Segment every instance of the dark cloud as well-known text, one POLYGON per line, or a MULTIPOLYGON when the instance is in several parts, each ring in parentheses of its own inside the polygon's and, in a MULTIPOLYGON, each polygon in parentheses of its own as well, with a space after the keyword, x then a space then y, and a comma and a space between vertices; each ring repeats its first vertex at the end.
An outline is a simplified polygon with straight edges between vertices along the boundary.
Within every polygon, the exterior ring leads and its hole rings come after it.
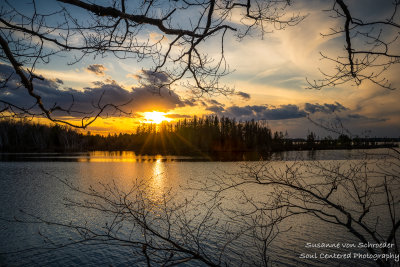
MULTIPOLYGON (((65 109, 69 108, 73 102, 73 109, 83 112, 90 112, 94 110, 93 106, 99 103, 103 105, 109 103, 117 105, 127 104, 121 108, 128 112, 132 111, 135 112, 156 110, 164 112, 177 107, 182 107, 186 105, 176 93, 165 88, 159 89, 156 94, 151 90, 152 88, 148 86, 127 89, 113 80, 108 79, 104 82, 98 81, 93 83, 93 87, 87 87, 82 90, 78 90, 71 88, 62 87, 58 80, 40 80, 34 79, 34 91, 41 96, 46 107, 50 108, 57 105, 65 109)), ((29 95, 24 87, 19 87, 19 78, 14 74, 8 82, 8 89, 0 91, 0 99, 25 108, 32 107, 35 103, 34 99, 29 95)), ((0 75, 3 79, 13 72, 12 67, 4 64, 0 64, 0 75)), ((79 117, 83 114, 75 114, 79 117)), ((54 113, 56 116, 61 114, 54 113)))
POLYGON ((96 74, 98 76, 104 76, 105 74, 105 72, 104 71, 108 69, 103 66, 104 65, 98 64, 92 64, 94 65, 90 65, 85 69, 89 72, 96 74))
POLYGON ((236 93, 236 94, 246 100, 249 100, 251 98, 250 95, 244 92, 239 91, 239 92, 236 93))
POLYGON ((159 93, 156 94, 150 91, 145 87, 141 88, 134 88, 130 95, 133 100, 132 109, 139 111, 147 111, 151 110, 164 111, 164 112, 177 107, 181 107, 185 106, 185 103, 181 101, 180 97, 173 91, 169 91, 168 89, 162 88, 160 89, 159 93))
POLYGON ((103 81, 96 81, 92 82, 94 85, 99 87, 105 84, 103 81))
POLYGON ((207 102, 201 101, 202 106, 208 111, 210 111, 216 114, 220 114, 224 112, 225 110, 224 105, 225 107, 225 105, 221 103, 214 99, 209 99, 205 101, 207 102))
POLYGON ((138 80, 143 85, 153 86, 158 85, 162 85, 169 82, 169 78, 165 73, 150 71, 152 70, 142 70, 137 74, 128 75, 138 80))
POLYGON ((196 104, 196 100, 194 99, 187 99, 183 100, 184 105, 187 106, 195 106, 196 104))
POLYGON ((64 83, 61 79, 57 78, 56 77, 55 81, 60 84, 64 84, 64 83))
MULTIPOLYGON (((268 120, 272 121, 277 120, 282 120, 302 118, 306 117, 310 114, 316 113, 329 114, 338 111, 346 111, 350 110, 337 102, 333 104, 322 104, 324 105, 307 103, 306 102, 304 110, 298 106, 293 104, 282 105, 277 107, 265 105, 230 106, 225 108, 219 105, 213 105, 206 108, 206 110, 210 111, 219 116, 223 116, 237 119, 242 121, 251 120, 268 120)), ((386 119, 369 118, 358 114, 344 114, 343 119, 350 120, 361 120, 374 122, 385 121, 386 119)))
POLYGON ((206 101, 212 105, 223 106, 225 106, 223 104, 214 99, 213 99, 206 101))
POLYGON ((188 118, 192 118, 192 116, 191 115, 181 114, 169 114, 165 115, 165 117, 173 119, 179 119, 188 118))
MULTIPOLYGON (((166 86, 170 81, 168 77, 165 73, 161 73, 155 72, 148 70, 141 70, 140 75, 137 75, 139 81, 139 85, 133 90, 141 91, 145 92, 146 91, 151 94, 167 97, 166 95, 169 94, 171 99, 174 99, 175 102, 179 102, 179 106, 184 106, 185 104, 173 91, 169 90, 166 86)), ((188 104, 191 105, 193 104, 188 104)))
POLYGON ((366 117, 359 114, 349 114, 347 117, 351 119, 357 119, 364 118, 366 117))
POLYGON ((204 101, 200 100, 200 104, 205 107, 208 107, 207 103, 204 101))
POLYGON ((192 106, 194 102, 186 101, 182 101, 180 97, 173 91, 170 90, 162 85, 169 82, 169 78, 165 73, 161 73, 155 72, 148 70, 142 70, 139 78, 140 80, 140 86, 133 88, 132 96, 134 100, 135 104, 135 109, 140 110, 151 110, 166 111, 172 109, 176 107, 182 107, 186 105, 192 106))
POLYGON ((373 122, 384 122, 388 120, 385 118, 373 118, 358 114, 348 114, 347 117, 347 119, 352 120, 362 121, 373 122))
POLYGON ((324 103, 326 104, 321 105, 317 103, 316 104, 306 103, 305 106, 305 111, 306 111, 312 114, 318 112, 329 114, 336 112, 345 111, 349 109, 345 107, 341 104, 337 102, 333 103, 335 104, 330 104, 324 103))
POLYGON ((211 111, 212 112, 220 115, 224 112, 224 108, 220 106, 214 105, 215 106, 210 106, 206 108, 207 111, 211 111))
POLYGON ((233 115, 235 117, 251 116, 252 115, 257 113, 253 110, 252 106, 238 107, 240 106, 230 106, 232 107, 228 107, 225 111, 225 113, 233 115))
POLYGON ((266 110, 267 108, 267 106, 265 105, 254 105, 250 107, 257 113, 260 113, 266 110))
POLYGON ((252 106, 248 105, 243 107, 236 106, 232 106, 224 109, 223 107, 217 106, 212 106, 207 108, 207 110, 211 111, 220 116, 232 117, 243 121, 255 119, 256 120, 281 120, 298 118, 302 118, 307 116, 307 114, 304 110, 300 110, 298 106, 294 105, 283 105, 279 107, 269 107, 265 105, 254 105, 252 106))
POLYGON ((11 79, 16 79, 18 78, 16 74, 15 75, 14 70, 11 66, 4 64, 0 63, 0 77, 1 79, 5 79, 11 75, 11 79))
POLYGON ((283 105, 278 108, 268 109, 264 112, 264 118, 262 119, 271 120, 281 120, 285 119, 302 118, 307 116, 307 114, 304 110, 300 110, 298 106, 289 104, 290 105, 283 105))

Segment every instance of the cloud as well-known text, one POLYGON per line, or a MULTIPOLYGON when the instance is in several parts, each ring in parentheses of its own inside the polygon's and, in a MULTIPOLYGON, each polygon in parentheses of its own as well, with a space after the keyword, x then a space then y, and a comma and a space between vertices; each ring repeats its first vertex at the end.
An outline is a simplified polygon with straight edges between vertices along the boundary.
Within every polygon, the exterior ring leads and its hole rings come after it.
POLYGON ((57 78, 56 77, 55 81, 60 84, 64 84, 64 83, 61 79, 57 78))
MULTIPOLYGON (((181 100, 178 94, 163 87, 158 89, 156 94, 150 84, 139 87, 128 89, 118 83, 114 80, 109 79, 93 82, 93 86, 86 87, 81 90, 62 86, 59 79, 48 79, 40 80, 34 79, 34 92, 41 96, 45 107, 50 108, 57 105, 67 110, 73 104, 72 110, 89 113, 95 110, 94 106, 98 104, 102 105, 110 103, 117 105, 125 105, 121 107, 124 111, 131 112, 135 112, 156 110, 165 112, 169 110, 187 105, 187 103, 181 100)), ((14 104, 21 107, 28 108, 35 105, 35 99, 30 96, 25 88, 19 85, 19 79, 14 73, 9 80, 7 90, 0 90, 0 99, 14 104)), ((0 77, 4 78, 13 73, 12 67, 4 64, 0 64, 0 77)), ((82 113, 71 113, 71 116, 76 116, 81 117, 82 113)), ((53 115, 57 116, 66 115, 56 111, 53 115)), ((157 76, 158 81, 165 78, 157 76)))
POLYGON ((206 108, 207 111, 211 111, 212 112, 220 115, 224 112, 224 108, 220 106, 214 105, 215 106, 210 106, 206 108))
POLYGON ((278 108, 266 109, 268 110, 264 111, 263 118, 267 120, 281 120, 297 118, 302 118, 307 116, 307 114, 304 110, 300 110, 298 106, 290 104, 286 105, 283 105, 278 108))
POLYGON ((165 117, 173 119, 177 119, 188 118, 192 118, 192 116, 191 115, 183 114, 169 114, 165 115, 165 117))
POLYGON ((376 118, 368 117, 363 115, 357 114, 348 114, 346 118, 346 119, 353 120, 361 121, 366 122, 384 122, 388 120, 385 118, 376 118))
POLYGON ((214 99, 209 99, 211 100, 206 101, 212 105, 223 106, 225 105, 221 103, 214 99))
POLYGON ((169 82, 169 77, 164 73, 160 72, 156 72, 149 70, 142 70, 137 74, 130 74, 129 77, 133 77, 136 79, 140 80, 145 83, 155 85, 164 84, 168 82, 169 82))
POLYGON ((239 91, 239 92, 236 93, 237 95, 241 97, 245 100, 249 100, 251 97, 249 96, 251 95, 244 92, 239 91))
POLYGON ((305 111, 306 111, 312 114, 315 113, 319 112, 327 114, 330 114, 336 112, 345 111, 349 109, 345 107, 341 104, 337 102, 333 103, 335 104, 328 104, 326 103, 322 105, 318 104, 319 103, 313 104, 309 103, 305 103, 305 111))
POLYGON ((93 64, 91 65, 90 65, 85 69, 89 72, 93 73, 98 76, 105 76, 105 72, 103 72, 107 70, 107 68, 100 64, 93 64))
POLYGON ((202 106, 205 107, 205 110, 210 111, 213 113, 217 114, 222 115, 223 112, 225 112, 225 108, 224 107, 225 105, 221 103, 214 99, 209 99, 205 101, 201 101, 202 106))
POLYGON ((250 116, 257 113, 256 111, 252 108, 256 106, 247 106, 243 107, 235 106, 230 106, 232 107, 228 107, 225 111, 226 114, 232 115, 235 117, 239 117, 250 116))
POLYGON ((135 79, 133 80, 138 80, 142 77, 141 76, 137 74, 130 73, 125 76, 127 77, 130 78, 128 77, 135 79))
POLYGON ((161 88, 157 94, 150 91, 145 86, 140 88, 135 88, 130 95, 133 100, 132 108, 137 111, 146 111, 153 110, 166 112, 167 111, 173 109, 177 107, 181 107, 185 106, 185 104, 176 93, 165 88, 161 88))
POLYGON ((184 105, 186 106, 190 106, 192 107, 196 105, 196 100, 194 99, 186 99, 184 100, 183 101, 184 105))
POLYGON ((330 104, 326 103, 322 105, 315 103, 317 104, 306 103, 304 109, 302 109, 297 105, 291 104, 281 105, 276 107, 267 105, 255 105, 239 106, 235 105, 228 107, 224 107, 220 105, 212 105, 206 108, 206 110, 210 111, 220 116, 230 117, 245 121, 246 120, 283 120, 303 118, 307 117, 310 114, 316 113, 318 112, 324 114, 331 114, 336 111, 347 111, 348 109, 336 101, 334 104, 330 104))
POLYGON ((269 107, 266 105, 249 105, 241 107, 235 105, 230 107, 224 108, 220 106, 211 106, 206 109, 210 111, 220 116, 230 117, 245 121, 254 119, 255 120, 282 120, 307 117, 307 113, 303 110, 301 110, 298 106, 289 104, 290 105, 282 105, 278 107, 269 107))

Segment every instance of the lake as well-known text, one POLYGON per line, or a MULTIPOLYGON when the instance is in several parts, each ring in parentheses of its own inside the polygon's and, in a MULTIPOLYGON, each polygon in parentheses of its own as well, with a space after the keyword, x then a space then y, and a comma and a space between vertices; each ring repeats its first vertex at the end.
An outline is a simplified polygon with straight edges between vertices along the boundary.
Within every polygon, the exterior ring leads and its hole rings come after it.
MULTIPOLYGON (((20 210, 51 222, 82 224, 87 225, 93 229, 102 229, 106 223, 110 224, 110 218, 97 210, 73 208, 64 204, 68 199, 83 201, 82 195, 65 185, 62 181, 67 181, 80 189, 85 190, 91 186, 98 189, 103 185, 111 185, 123 191, 128 190, 141 181, 146 181, 145 198, 154 206, 161 205, 165 196, 174 195, 176 203, 183 203, 188 199, 193 199, 180 216, 187 216, 193 219, 193 225, 201 225, 202 214, 212 209, 208 205, 211 193, 200 190, 218 181, 227 182, 242 179, 243 171, 246 167, 256 168, 265 164, 276 169, 285 168, 289 165, 306 164, 304 168, 310 168, 307 162, 318 160, 318 166, 340 166, 345 171, 363 161, 366 152, 370 154, 366 168, 375 173, 377 166, 387 166, 382 154, 388 153, 383 148, 364 151, 351 150, 286 152, 272 155, 269 161, 208 161, 203 159, 187 157, 137 155, 132 152, 101 152, 58 154, 0 154, 0 218, 8 220, 33 218, 22 214, 20 210)), ((113 244, 80 244, 54 249, 29 249, 47 246, 53 242, 58 245, 68 242, 69 238, 77 238, 77 233, 68 228, 36 223, 23 223, 2 221, 0 229, 0 266, 146 266, 146 260, 129 246, 117 246, 113 244)), ((267 253, 273 266, 322 266, 337 265, 376 266, 374 259, 351 258, 334 259, 330 258, 337 254, 358 253, 365 256, 366 250, 358 247, 360 241, 342 227, 322 222, 316 218, 308 215, 298 215, 283 220, 279 225, 281 233, 275 238, 267 248, 267 253)), ((243 221, 236 225, 230 220, 224 217, 225 211, 232 210, 240 212, 250 211, 249 200, 245 201, 239 191, 227 190, 208 219, 211 225, 229 227, 229 233, 238 233, 243 226, 243 221)), ((243 265, 252 266, 253 262, 240 260, 256 258, 260 249, 247 232, 228 244, 223 256, 231 266, 243 265)), ((210 254, 213 261, 219 254, 220 245, 227 240, 227 230, 223 228, 209 227, 197 242, 204 242, 204 252, 210 254)), ((253 203, 261 203, 267 194, 277 194, 264 187, 249 185, 244 188, 253 203)), ((390 221, 385 212, 379 210, 371 211, 371 219, 379 218, 378 225, 385 234, 389 231, 390 221)), ((125 224, 120 230, 121 235, 143 238, 140 232, 129 232, 129 224, 125 224)), ((198 261, 181 262, 181 266, 206 266, 198 261)), ((157 219, 157 212, 162 207, 152 207, 152 216, 157 219)), ((398 174, 398 166, 390 165, 390 171, 398 174)), ((176 217, 174 222, 181 223, 184 217, 176 217)), ((181 234, 175 229, 172 234, 181 234)), ((259 218, 249 216, 253 221, 259 218)), ((158 223, 155 218, 152 224, 158 223)), ((194 231, 199 229, 189 228, 194 231)))

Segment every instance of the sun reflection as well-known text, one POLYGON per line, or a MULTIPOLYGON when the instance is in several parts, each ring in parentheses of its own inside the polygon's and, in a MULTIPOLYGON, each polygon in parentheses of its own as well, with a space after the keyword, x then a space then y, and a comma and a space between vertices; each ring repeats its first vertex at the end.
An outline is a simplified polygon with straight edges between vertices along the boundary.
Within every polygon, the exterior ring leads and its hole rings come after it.
POLYGON ((159 176, 163 173, 164 169, 163 163, 162 162, 162 158, 160 158, 158 157, 154 163, 153 171, 153 175, 155 176, 159 176))
POLYGON ((172 120, 171 118, 166 117, 167 114, 163 112, 154 111, 150 112, 144 112, 143 114, 145 121, 142 122, 149 123, 153 123, 158 124, 164 121, 166 121, 168 122, 172 120))
POLYGON ((164 168, 164 164, 161 157, 157 157, 155 162, 153 162, 153 175, 151 181, 151 186, 153 190, 153 196, 160 201, 162 199, 162 195, 164 194, 164 168))

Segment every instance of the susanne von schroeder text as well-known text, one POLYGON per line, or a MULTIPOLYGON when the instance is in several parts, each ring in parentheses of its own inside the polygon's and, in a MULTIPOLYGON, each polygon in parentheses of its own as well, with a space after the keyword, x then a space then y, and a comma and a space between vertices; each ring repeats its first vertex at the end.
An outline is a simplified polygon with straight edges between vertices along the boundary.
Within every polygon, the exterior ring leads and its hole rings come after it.
POLYGON ((394 247, 394 244, 385 242, 381 243, 369 243, 371 242, 363 243, 361 242, 357 244, 355 243, 339 243, 341 242, 333 243, 315 243, 307 242, 305 246, 305 248, 389 248, 389 249, 394 247))

